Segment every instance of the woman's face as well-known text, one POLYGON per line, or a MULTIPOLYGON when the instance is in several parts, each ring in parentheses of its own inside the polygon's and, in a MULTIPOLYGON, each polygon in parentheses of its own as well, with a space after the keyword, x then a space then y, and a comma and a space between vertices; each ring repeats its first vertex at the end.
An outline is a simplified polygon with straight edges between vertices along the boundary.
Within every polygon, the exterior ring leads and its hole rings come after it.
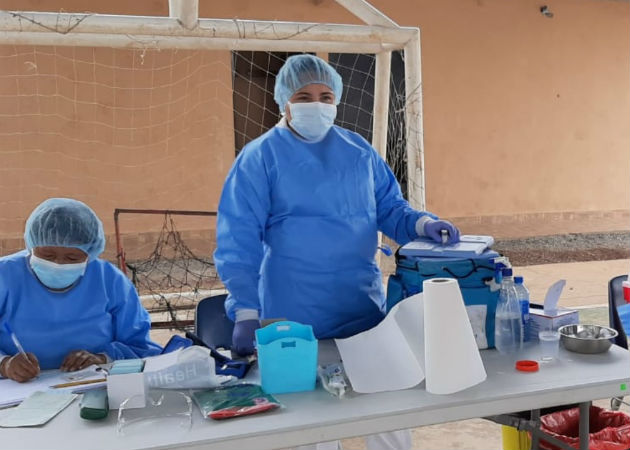
MULTIPOLYGON (((335 104, 335 96, 331 88, 324 84, 309 84, 299 89, 293 94, 289 100, 292 103, 302 103, 319 102, 329 104, 335 104)), ((288 102, 285 106, 285 112, 287 120, 291 121, 291 117, 288 102)))
POLYGON ((88 256, 85 252, 77 248, 60 247, 52 246, 42 246, 33 248, 33 253, 39 258, 59 264, 72 264, 81 263, 87 260, 88 256))

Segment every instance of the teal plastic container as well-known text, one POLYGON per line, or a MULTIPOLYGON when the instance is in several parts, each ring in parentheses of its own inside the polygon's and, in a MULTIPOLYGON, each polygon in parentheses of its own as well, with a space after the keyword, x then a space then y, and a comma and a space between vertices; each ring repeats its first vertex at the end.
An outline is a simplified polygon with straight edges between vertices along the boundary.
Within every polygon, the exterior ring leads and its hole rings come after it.
POLYGON ((258 362, 261 378, 261 384, 264 391, 269 394, 276 394, 311 390, 315 388, 317 368, 318 346, 317 340, 314 336, 311 326, 289 321, 280 321, 256 330, 256 337, 258 353, 258 362))

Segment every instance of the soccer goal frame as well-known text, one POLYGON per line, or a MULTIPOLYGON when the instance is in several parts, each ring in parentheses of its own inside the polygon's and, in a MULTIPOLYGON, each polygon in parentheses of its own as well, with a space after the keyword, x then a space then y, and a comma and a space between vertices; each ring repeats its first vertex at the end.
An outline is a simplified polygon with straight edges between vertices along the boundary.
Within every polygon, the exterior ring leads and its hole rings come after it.
POLYGON ((417 27, 402 27, 364 0, 336 0, 336 2, 360 19, 365 25, 199 18, 198 0, 169 0, 169 17, 134 16, 44 12, 0 11, 0 44, 11 45, 79 46, 146 49, 169 49, 336 53, 375 53, 375 82, 372 145, 386 158, 391 60, 391 51, 404 51, 406 160, 407 170, 407 195, 412 207, 425 210, 425 198, 420 31, 417 27))

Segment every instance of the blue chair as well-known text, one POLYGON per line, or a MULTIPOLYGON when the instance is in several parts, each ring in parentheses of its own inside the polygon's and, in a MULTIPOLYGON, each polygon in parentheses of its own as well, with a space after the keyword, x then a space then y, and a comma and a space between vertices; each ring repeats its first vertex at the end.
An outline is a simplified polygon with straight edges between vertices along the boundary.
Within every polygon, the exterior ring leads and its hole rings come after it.
MULTIPOLYGON (((628 339, 617 310, 618 307, 626 304, 623 294, 622 282, 627 280, 627 275, 621 275, 612 278, 609 282, 608 287, 609 324, 611 328, 614 328, 618 333, 614 343, 623 348, 628 349, 628 339)), ((611 410, 618 410, 622 404, 629 404, 623 400, 623 397, 613 397, 611 400, 611 410)))
POLYGON ((230 349, 232 344, 232 335, 234 324, 232 320, 227 317, 224 306, 227 294, 221 294, 205 298, 198 302, 196 309, 195 322, 195 333, 204 343, 215 348, 219 348, 230 349))
POLYGON ((608 291, 609 291, 608 299, 609 307, 609 326, 617 331, 618 335, 615 339, 615 344, 628 350, 628 340, 619 316, 617 308, 626 304, 623 295, 622 283, 627 280, 627 275, 621 275, 613 278, 609 281, 608 291))

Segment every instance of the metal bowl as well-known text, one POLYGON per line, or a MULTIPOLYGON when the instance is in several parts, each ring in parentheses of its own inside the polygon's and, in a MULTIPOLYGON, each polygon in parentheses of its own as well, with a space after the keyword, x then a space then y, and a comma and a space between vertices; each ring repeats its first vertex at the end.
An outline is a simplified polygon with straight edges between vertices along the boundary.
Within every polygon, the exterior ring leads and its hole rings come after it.
POLYGON ((612 344, 613 340, 619 333, 615 330, 606 326, 580 324, 574 325, 566 325, 559 328, 562 344, 567 350, 579 353, 590 354, 602 353, 608 350, 612 344))

